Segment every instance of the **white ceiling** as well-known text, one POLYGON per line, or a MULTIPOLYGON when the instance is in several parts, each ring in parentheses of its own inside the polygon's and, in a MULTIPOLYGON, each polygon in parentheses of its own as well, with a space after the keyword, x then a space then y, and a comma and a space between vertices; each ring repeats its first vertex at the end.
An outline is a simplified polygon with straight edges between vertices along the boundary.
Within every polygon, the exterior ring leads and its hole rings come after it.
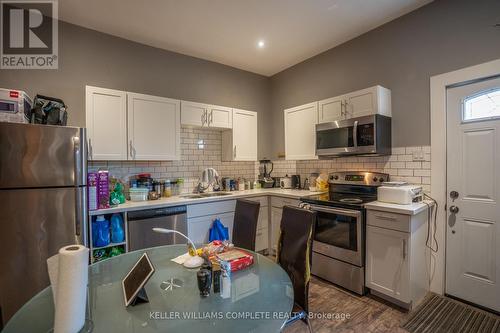
POLYGON ((304 60, 351 39, 428 3, 433 0, 150 0, 146 1, 134 0, 59 0, 59 17, 64 21, 148 45, 213 61, 260 74, 270 76, 304 60), (266 44, 261 50, 256 46, 259 40, 264 40, 266 44))

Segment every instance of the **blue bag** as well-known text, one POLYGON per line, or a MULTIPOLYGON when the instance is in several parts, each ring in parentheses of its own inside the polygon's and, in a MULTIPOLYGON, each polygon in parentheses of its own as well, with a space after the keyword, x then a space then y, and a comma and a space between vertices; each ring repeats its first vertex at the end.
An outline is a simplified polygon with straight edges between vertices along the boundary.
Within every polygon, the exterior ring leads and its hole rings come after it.
POLYGON ((229 232, 228 227, 225 227, 221 222, 219 218, 216 218, 213 222, 211 229, 210 227, 209 236, 209 241, 211 242, 215 240, 219 240, 221 241, 228 240, 229 238, 229 232))

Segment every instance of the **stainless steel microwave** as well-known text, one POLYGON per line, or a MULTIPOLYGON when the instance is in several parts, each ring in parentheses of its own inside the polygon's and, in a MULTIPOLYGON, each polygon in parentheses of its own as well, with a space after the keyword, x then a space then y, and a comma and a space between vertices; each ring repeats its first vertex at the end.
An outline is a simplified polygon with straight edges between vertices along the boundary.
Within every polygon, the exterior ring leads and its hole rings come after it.
POLYGON ((386 116, 378 115, 366 116, 324 123, 316 125, 316 153, 318 157, 331 157, 351 155, 387 155, 391 154, 391 118, 386 116))

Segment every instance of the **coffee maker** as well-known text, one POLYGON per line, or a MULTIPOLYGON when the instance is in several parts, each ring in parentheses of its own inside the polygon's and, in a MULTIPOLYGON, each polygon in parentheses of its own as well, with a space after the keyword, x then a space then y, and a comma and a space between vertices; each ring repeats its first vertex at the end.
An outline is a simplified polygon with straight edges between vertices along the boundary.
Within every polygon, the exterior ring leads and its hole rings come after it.
POLYGON ((262 188, 272 188, 274 185, 274 180, 271 176, 271 172, 273 171, 273 164, 271 160, 264 159, 266 160, 260 160, 259 171, 258 179, 260 183, 262 188))

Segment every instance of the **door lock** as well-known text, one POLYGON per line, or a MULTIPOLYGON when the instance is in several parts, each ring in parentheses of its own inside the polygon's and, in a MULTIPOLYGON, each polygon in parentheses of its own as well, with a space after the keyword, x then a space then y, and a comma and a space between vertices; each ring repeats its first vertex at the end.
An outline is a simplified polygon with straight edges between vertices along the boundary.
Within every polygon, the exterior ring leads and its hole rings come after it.
POLYGON ((450 197, 452 200, 453 201, 458 198, 459 194, 457 191, 451 191, 450 193, 450 197))
POLYGON ((459 212, 459 208, 456 206, 452 205, 451 207, 450 205, 449 211, 454 214, 457 214, 459 212))

